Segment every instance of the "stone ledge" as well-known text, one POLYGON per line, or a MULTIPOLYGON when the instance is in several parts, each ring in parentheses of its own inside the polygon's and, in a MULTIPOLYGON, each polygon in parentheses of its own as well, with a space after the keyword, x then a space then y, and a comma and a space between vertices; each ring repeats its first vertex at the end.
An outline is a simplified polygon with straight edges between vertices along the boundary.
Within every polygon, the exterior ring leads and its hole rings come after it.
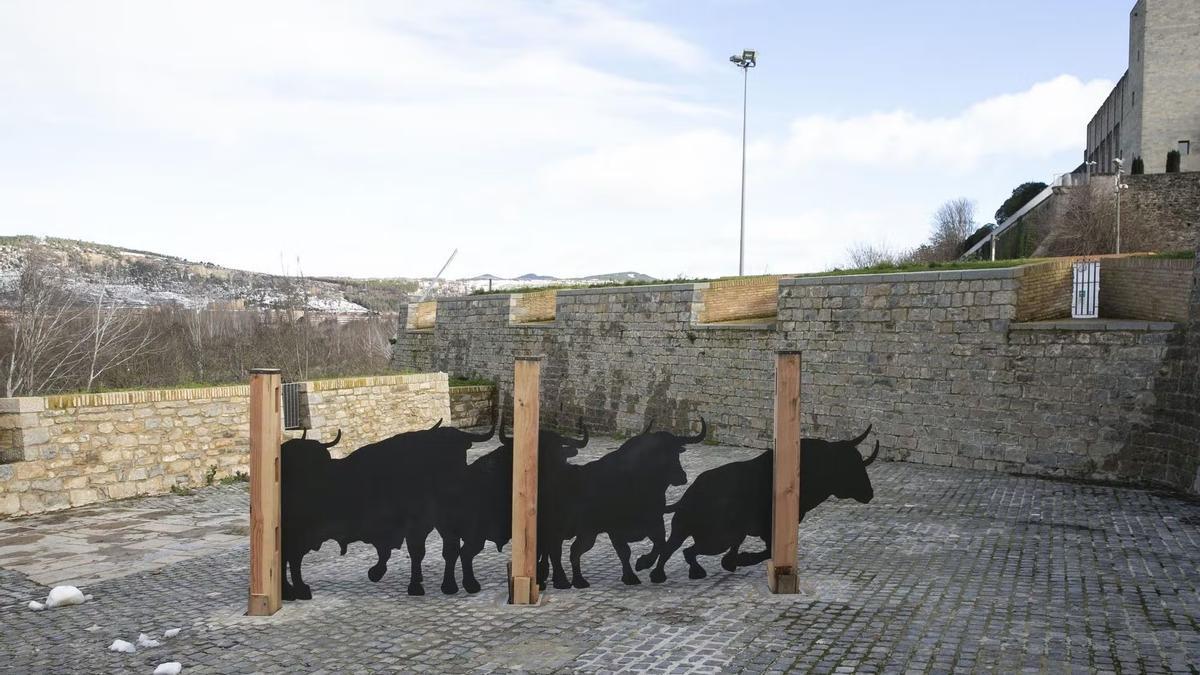
POLYGON ((1176 328, 1176 323, 1138 320, 1110 319, 1065 319, 1044 321, 1022 322, 1010 323, 1009 331, 1022 330, 1044 330, 1091 331, 1107 330, 1112 331, 1170 331, 1176 328))
POLYGON ((734 320, 736 321, 705 323, 700 323, 692 324, 689 328, 703 330, 715 330, 772 331, 776 329, 776 322, 772 321, 734 320))
POLYGON ((494 385, 460 385, 458 386, 450 386, 451 393, 463 394, 464 393, 476 393, 491 392, 495 389, 494 385))
POLYGON ((39 412, 43 411, 46 406, 45 399, 41 397, 19 397, 15 398, 0 398, 0 414, 5 413, 16 413, 39 412))
POLYGON ((871 274, 857 274, 805 277, 782 278, 779 282, 781 286, 806 286, 893 283, 931 281, 1007 279, 1023 276, 1024 267, 1018 267, 935 271, 898 272, 871 274))
POLYGON ((508 326, 516 328, 558 328, 562 326, 556 320, 552 320, 548 321, 526 322, 509 322, 508 326))

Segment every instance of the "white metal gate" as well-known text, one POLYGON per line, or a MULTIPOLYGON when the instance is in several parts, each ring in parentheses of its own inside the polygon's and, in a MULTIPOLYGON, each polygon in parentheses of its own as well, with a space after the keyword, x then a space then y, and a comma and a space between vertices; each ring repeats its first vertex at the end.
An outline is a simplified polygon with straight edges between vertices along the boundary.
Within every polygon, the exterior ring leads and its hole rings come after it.
POLYGON ((1098 318, 1100 261, 1078 261, 1073 264, 1072 304, 1071 304, 1072 318, 1098 318))

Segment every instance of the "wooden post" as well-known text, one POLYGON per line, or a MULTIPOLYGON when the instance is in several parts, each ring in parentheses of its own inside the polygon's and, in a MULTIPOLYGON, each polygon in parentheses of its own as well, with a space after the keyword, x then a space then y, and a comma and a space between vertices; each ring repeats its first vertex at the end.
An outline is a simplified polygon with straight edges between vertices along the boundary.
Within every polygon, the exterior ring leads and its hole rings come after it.
POLYGON ((537 604, 539 590, 536 576, 537 548, 537 506, 540 367, 542 356, 516 357, 514 365, 514 422, 511 565, 510 572, 510 603, 516 605, 537 604))
POLYGON ((282 575, 280 544, 280 448, 282 440, 281 401, 281 377, 279 369, 255 369, 251 371, 250 392, 250 584, 247 614, 253 616, 269 616, 281 609, 282 575))
POLYGON ((777 352, 774 424, 775 444, 774 448, 772 504, 772 535, 771 558, 768 562, 768 586, 773 593, 793 594, 798 592, 797 559, 799 512, 800 477, 801 353, 793 351, 777 352))

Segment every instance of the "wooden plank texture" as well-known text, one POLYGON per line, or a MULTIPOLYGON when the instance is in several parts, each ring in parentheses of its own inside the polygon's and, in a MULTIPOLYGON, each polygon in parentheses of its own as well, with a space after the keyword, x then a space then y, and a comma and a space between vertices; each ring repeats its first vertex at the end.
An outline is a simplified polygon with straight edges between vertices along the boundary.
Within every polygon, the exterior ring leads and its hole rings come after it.
POLYGON ((797 352, 779 352, 776 357, 776 383, 774 425, 775 444, 774 449, 772 502, 772 534, 771 557, 768 567, 768 585, 773 593, 795 593, 798 586, 796 572, 798 537, 800 474, 801 355, 797 352))
POLYGON ((247 614, 254 616, 272 615, 281 608, 282 576, 280 545, 280 481, 279 466, 282 437, 281 402, 281 378, 278 369, 256 369, 251 373, 250 392, 250 584, 247 614))
POLYGON ((511 573, 513 577, 512 604, 531 604, 537 602, 536 573, 537 541, 537 449, 539 426, 540 357, 517 357, 514 366, 514 422, 511 573))

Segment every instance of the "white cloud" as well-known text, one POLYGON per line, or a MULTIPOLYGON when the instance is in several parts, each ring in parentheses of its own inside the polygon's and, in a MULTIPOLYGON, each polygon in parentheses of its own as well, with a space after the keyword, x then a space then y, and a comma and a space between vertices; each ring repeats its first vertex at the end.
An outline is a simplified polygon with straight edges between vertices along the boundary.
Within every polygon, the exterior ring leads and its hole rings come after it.
POLYGON ((1073 76, 1063 75, 1049 81, 1036 84, 1026 91, 993 97, 975 104, 955 116, 923 118, 902 109, 850 117, 807 116, 793 121, 788 142, 788 153, 794 163, 837 163, 876 167, 910 165, 949 167, 960 171, 970 169, 993 156, 1043 158, 1065 150, 1082 149, 1085 129, 1083 125, 1111 90, 1112 82, 1100 80, 1085 83, 1073 76))
MULTIPOLYGON (((737 74, 723 59, 669 27, 601 2, 319 2, 315 0, 251 3, 217 0, 207 3, 18 1, 0 6, 0 126, 8 132, 0 163, 0 229, 105 241, 275 272, 279 259, 300 257, 309 274, 430 275, 454 246, 461 249, 451 274, 539 272, 564 276, 632 269, 663 276, 729 274, 736 266, 740 155, 739 111, 710 98, 718 85, 738 91, 737 74)), ((847 244, 859 239, 913 245, 925 235, 927 215, 941 200, 961 195, 985 200, 1047 166, 1082 147, 1083 125, 1108 91, 1108 84, 1063 76, 1014 94, 989 98, 950 116, 924 117, 900 110, 843 117, 803 116, 788 126, 752 126, 747 189, 747 267, 754 271, 805 271, 840 263, 847 244)))

